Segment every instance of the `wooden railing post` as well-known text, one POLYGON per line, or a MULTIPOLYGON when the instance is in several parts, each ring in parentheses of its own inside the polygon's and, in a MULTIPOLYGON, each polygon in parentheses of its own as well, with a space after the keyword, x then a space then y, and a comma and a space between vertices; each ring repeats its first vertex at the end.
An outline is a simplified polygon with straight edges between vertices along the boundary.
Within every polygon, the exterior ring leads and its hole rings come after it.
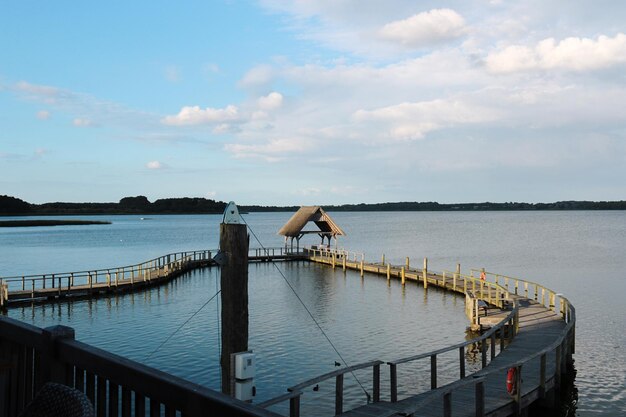
POLYGON ((481 342, 481 356, 482 368, 485 368, 487 365, 487 351, 486 338, 483 338, 481 342))
POLYGON ((390 364, 390 401, 393 402, 397 402, 397 365, 393 363, 390 364))
POLYGON ((443 416, 446 417, 452 417, 452 411, 451 396, 451 392, 446 392, 443 397, 443 416))
POLYGON ((545 398, 546 390, 546 353, 543 353, 540 358, 540 371, 539 394, 540 398, 545 398))
POLYGON ((44 348, 41 353, 41 364, 40 370, 42 373, 42 382, 56 382, 66 384, 70 381, 71 375, 67 374, 67 368, 65 363, 60 362, 58 358, 57 345, 60 340, 75 340, 75 332, 73 328, 59 325, 43 328, 42 335, 44 348))
POLYGON ((343 380, 344 374, 340 374, 336 376, 336 380, 335 411, 335 415, 339 415, 343 413, 343 380))
POLYGON ((437 387, 437 356, 435 355, 431 355, 430 360, 431 358, 431 389, 436 389, 437 387))
POLYGON ((373 366, 373 402, 379 402, 380 400, 380 364, 377 364, 373 366))
POLYGON ((476 383, 475 388, 475 413, 476 417, 484 417, 485 413, 485 398, 484 381, 481 380, 476 383))
POLYGON ((459 359, 460 379, 466 378, 465 377, 465 351, 464 346, 460 346, 459 349, 459 359))
POLYGON ((516 371, 516 381, 517 391, 515 397, 515 415, 521 415, 522 407, 522 382, 523 382, 521 373, 522 371, 522 365, 518 365, 516 371))
POLYGON ((293 397, 290 400, 290 417, 299 417, 300 415, 300 395, 293 397))

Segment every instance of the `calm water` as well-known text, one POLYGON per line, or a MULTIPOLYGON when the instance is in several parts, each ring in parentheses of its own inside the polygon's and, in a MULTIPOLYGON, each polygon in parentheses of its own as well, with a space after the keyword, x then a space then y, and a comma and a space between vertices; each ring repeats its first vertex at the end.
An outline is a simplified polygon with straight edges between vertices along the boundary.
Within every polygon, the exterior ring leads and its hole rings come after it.
MULTIPOLYGON (((452 269, 459 261, 464 271, 477 267, 540 282, 568 296, 577 308, 576 381, 579 397, 577 416, 626 414, 626 362, 623 351, 626 346, 626 309, 623 299, 626 294, 626 212, 495 212, 425 213, 405 212, 401 213, 337 213, 332 216, 348 234, 339 244, 351 250, 364 252, 367 260, 378 260, 383 252, 391 262, 402 263, 407 255, 416 263, 428 255, 431 270, 452 269)), ((75 327, 79 339, 216 389, 219 385, 218 301, 212 301, 174 337, 148 359, 148 355, 217 291, 218 272, 215 268, 194 272, 178 280, 148 292, 87 301, 14 309, 8 315, 42 326, 60 323, 75 327)), ((384 279, 337 271, 322 266, 303 263, 280 265, 287 277, 349 364, 372 359, 389 360, 464 340, 467 323, 463 313, 463 299, 432 289, 427 292, 412 284, 403 289, 393 281, 390 287, 384 279)), ((220 216, 156 216, 143 221, 137 216, 100 216, 96 218, 113 221, 112 225, 0 229, 0 276, 101 268, 132 264, 170 252, 217 247, 220 216)), ((284 392, 286 387, 332 369, 337 356, 273 266, 265 264, 250 267, 250 347, 258 354, 257 388, 259 401, 284 392)), ((246 214, 246 220, 265 246, 281 246, 282 240, 275 232, 289 219, 290 213, 246 214)), ((428 376, 419 366, 402 370, 404 380, 426 388, 428 376)), ((307 392, 304 399, 307 403, 333 390, 333 382, 320 386, 319 393, 307 392)), ((363 396, 352 379, 346 390, 352 400, 362 402, 363 396)), ((368 374, 357 374, 367 388, 371 383, 368 374)))

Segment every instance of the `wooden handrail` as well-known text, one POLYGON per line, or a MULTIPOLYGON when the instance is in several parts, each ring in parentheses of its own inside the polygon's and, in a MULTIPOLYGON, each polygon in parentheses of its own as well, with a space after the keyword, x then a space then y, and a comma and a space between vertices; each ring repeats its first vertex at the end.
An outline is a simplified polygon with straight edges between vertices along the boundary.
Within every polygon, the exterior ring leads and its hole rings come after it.
POLYGON ((378 365, 384 364, 384 362, 379 360, 375 360, 367 362, 342 368, 322 375, 308 380, 288 388, 288 391, 296 391, 301 390, 306 387, 313 385, 328 379, 354 371, 371 367, 378 365))
MULTIPOLYGON (((87 276, 91 273, 105 273, 111 270, 120 269, 127 270, 134 269, 141 266, 148 265, 154 262, 155 263, 154 267, 160 266, 161 267, 167 264, 167 263, 159 261, 166 259, 169 255, 171 257, 180 255, 186 257, 190 255, 206 254, 211 253, 216 253, 218 250, 197 250, 193 251, 187 251, 171 253, 137 264, 122 266, 106 268, 67 272, 55 273, 37 274, 3 277, 3 280, 8 281, 22 281, 22 279, 41 279, 45 276, 50 276, 52 275, 65 277, 74 274, 74 276, 87 276)), ((176 261, 181 260, 175 258, 176 261)))
MULTIPOLYGON (((218 250, 199 250, 170 253, 141 263, 116 267, 67 272, 12 276, 0 278, 0 305, 2 305, 7 297, 3 297, 2 289, 5 284, 5 291, 35 291, 48 288, 61 288, 69 290, 74 287, 87 285, 93 289, 94 280, 98 284, 98 277, 107 277, 106 282, 110 285, 112 276, 116 278, 116 285, 122 280, 129 279, 133 281, 144 281, 160 277, 173 271, 182 269, 190 262, 211 262, 213 254, 217 254, 218 250)), ((249 253, 265 254, 261 256, 275 256, 277 252, 281 256, 292 254, 280 247, 257 249, 251 248, 249 253)))
POLYGON ((426 358, 444 353, 474 344, 475 344, 489 338, 499 330, 503 326, 517 315, 519 311, 519 305, 515 305, 514 309, 502 320, 497 325, 493 326, 488 330, 481 334, 480 336, 473 339, 425 353, 390 361, 386 364, 400 364, 412 361, 426 358))
POLYGON ((15 375, 6 381, 10 384, 0 394, 0 404, 5 405, 17 415, 43 384, 49 381, 64 383, 86 393, 92 401, 97 393, 98 415, 103 415, 100 407, 122 407, 122 417, 130 417, 130 404, 134 396, 135 416, 146 417, 145 400, 150 399, 150 416, 161 415, 157 411, 163 406, 175 414, 166 412, 167 416, 176 415, 177 410, 184 416, 199 417, 214 415, 226 415, 256 417, 280 417, 272 412, 235 399, 205 387, 78 341, 74 340, 74 329, 62 325, 43 329, 0 315, 0 361, 10 358, 13 362, 15 375), (12 352, 23 352, 18 356, 12 352))
POLYGON ((273 405, 296 398, 302 396, 303 392, 295 390, 293 391, 289 391, 286 393, 257 404, 257 406, 263 408, 267 408, 273 405))

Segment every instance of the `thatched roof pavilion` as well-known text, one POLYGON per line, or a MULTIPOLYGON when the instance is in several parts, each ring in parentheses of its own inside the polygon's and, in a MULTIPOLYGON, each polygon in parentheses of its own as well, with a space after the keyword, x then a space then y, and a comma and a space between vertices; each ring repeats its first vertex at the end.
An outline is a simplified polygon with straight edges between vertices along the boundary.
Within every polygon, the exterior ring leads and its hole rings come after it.
POLYGON ((337 240, 337 236, 345 236, 345 233, 320 206, 302 206, 279 231, 278 234, 285 236, 285 246, 289 238, 291 241, 291 247, 293 250, 293 240, 296 239, 298 250, 299 248, 299 242, 302 237, 307 234, 316 234, 320 236, 323 244, 326 237, 330 246, 331 238, 337 240), (303 230, 309 222, 314 222, 319 230, 303 230))

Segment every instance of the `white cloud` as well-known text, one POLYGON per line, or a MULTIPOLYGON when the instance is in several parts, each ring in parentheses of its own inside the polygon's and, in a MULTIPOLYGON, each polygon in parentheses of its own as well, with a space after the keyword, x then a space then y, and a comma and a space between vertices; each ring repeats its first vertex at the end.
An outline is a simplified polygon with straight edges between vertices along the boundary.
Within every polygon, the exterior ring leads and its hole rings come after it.
POLYGON ((72 124, 76 127, 90 127, 94 126, 94 122, 89 119, 85 118, 75 118, 74 120, 73 118, 72 124))
POLYGON ((167 168, 167 165, 157 160, 153 160, 155 161, 150 161, 145 165, 146 167, 147 168, 151 170, 158 170, 167 168))
POLYGON ((511 45, 490 54, 486 58, 487 69, 495 73, 507 73, 521 71, 559 69, 577 71, 586 71, 606 68, 626 63, 626 34, 620 33, 614 37, 600 36, 595 40, 588 38, 569 37, 558 42, 553 38, 548 38, 539 42, 533 47, 522 45, 511 45))
POLYGON ((24 94, 27 98, 32 99, 38 99, 43 102, 49 104, 56 104, 58 100, 64 97, 63 91, 55 87, 49 86, 40 85, 29 83, 25 81, 20 81, 15 85, 15 89, 19 92, 24 94))
POLYGON ((257 100, 258 108, 264 111, 270 111, 275 109, 280 108, 283 102, 283 97, 281 93, 276 92, 272 92, 266 96, 261 97, 257 100))
POLYGON ((50 115, 50 112, 45 110, 41 110, 36 113, 36 117, 40 120, 45 120, 49 119, 50 115))
POLYGON ((42 103, 58 112, 69 114, 78 114, 82 116, 74 120, 73 125, 83 127, 96 125, 90 120, 98 120, 98 126, 101 123, 130 126, 134 127, 141 126, 142 128, 160 126, 158 119, 155 115, 146 112, 134 110, 114 102, 101 100, 90 95, 52 86, 34 84, 24 81, 12 84, 10 90, 21 99, 42 103))
POLYGON ((258 65, 249 70, 239 82, 239 86, 243 88, 253 88, 260 85, 265 85, 270 82, 273 76, 273 68, 269 65, 258 65))
POLYGON ((401 140, 413 140, 423 138, 426 133, 434 130, 457 125, 491 121, 497 118, 498 111, 478 105, 457 100, 446 100, 439 99, 425 102, 407 102, 372 110, 359 110, 354 113, 354 119, 359 122, 378 121, 382 122, 383 128, 388 128, 388 137, 401 140))
POLYGON ((251 157, 264 159, 270 162, 276 162, 291 154, 300 154, 309 151, 312 146, 311 142, 305 139, 297 138, 274 138, 260 144, 251 144, 233 143, 225 145, 225 149, 233 154, 238 158, 247 158, 251 157))
POLYGON ((220 123, 237 120, 239 116, 239 111, 237 107, 233 105, 229 105, 225 108, 212 108, 208 107, 202 110, 199 106, 184 106, 177 115, 173 115, 167 116, 162 119, 162 123, 169 125, 176 126, 195 125, 220 123))
POLYGON ((406 19, 394 21, 385 25, 380 29, 379 34, 383 39, 396 42, 409 47, 421 47, 457 38, 463 35, 465 31, 465 22, 462 16, 455 11, 450 9, 434 9, 429 11, 416 14, 406 19))

